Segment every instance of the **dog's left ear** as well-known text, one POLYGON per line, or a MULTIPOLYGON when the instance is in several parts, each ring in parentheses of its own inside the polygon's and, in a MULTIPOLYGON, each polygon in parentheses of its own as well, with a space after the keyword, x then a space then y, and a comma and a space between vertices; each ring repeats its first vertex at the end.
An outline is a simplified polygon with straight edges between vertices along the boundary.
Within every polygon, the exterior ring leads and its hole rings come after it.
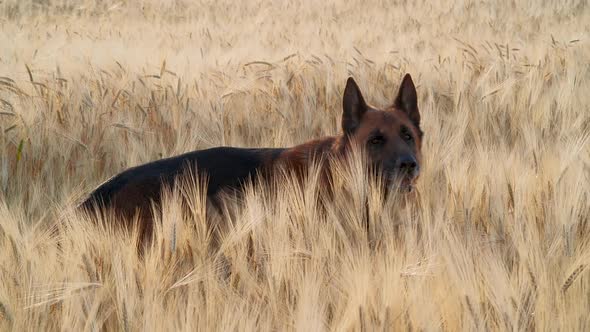
POLYGON ((399 109, 406 113, 412 122, 419 128, 420 122, 420 116, 417 104, 417 94, 415 86, 410 75, 411 74, 406 74, 403 79, 400 86, 398 94, 395 101, 394 106, 399 109))
POLYGON ((351 135, 359 127, 363 116, 367 109, 367 106, 358 86, 352 77, 349 77, 345 89, 343 99, 343 108, 342 121, 341 123, 343 131, 346 135, 351 135))

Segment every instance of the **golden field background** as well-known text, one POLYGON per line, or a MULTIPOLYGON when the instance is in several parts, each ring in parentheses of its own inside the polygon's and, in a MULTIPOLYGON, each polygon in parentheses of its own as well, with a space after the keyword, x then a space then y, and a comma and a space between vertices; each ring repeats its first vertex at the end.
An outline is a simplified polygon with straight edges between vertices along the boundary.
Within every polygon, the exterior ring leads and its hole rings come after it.
POLYGON ((335 330, 501 330, 580 331, 590 329, 590 239, 590 9, 586 1, 262 1, 134 1, 2 0, 0 10, 0 330, 148 330, 153 331, 208 330, 335 330), (354 164, 342 171, 341 187, 323 215, 317 211, 313 178, 303 190, 286 180, 275 192, 247 192, 243 203, 224 219, 232 226, 217 251, 212 250, 202 199, 195 187, 186 186, 183 194, 193 199, 193 211, 181 213, 176 196, 168 201, 154 247, 138 259, 131 236, 95 227, 72 209, 94 186, 127 167, 213 145, 286 147, 339 131, 342 92, 348 76, 354 76, 368 102, 381 107, 393 102, 401 77, 408 71, 417 85, 425 139, 423 170, 414 200, 396 196, 383 203, 354 164), (364 229, 364 199, 369 198, 369 233, 364 229), (253 238, 253 256, 248 256, 247 238, 253 238))

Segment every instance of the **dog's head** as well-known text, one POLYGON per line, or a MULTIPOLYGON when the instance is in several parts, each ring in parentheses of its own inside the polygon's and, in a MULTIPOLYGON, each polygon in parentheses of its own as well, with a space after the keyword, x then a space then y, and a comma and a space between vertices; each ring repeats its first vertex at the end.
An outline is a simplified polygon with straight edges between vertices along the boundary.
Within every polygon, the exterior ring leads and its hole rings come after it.
POLYGON ((371 167, 380 173, 388 185, 400 184, 403 190, 411 190, 420 173, 421 159, 421 147, 423 134, 420 128, 420 116, 417 104, 417 93, 410 74, 406 74, 403 79, 393 105, 384 109, 378 109, 367 104, 364 99, 358 86, 352 78, 348 79, 343 98, 343 105, 342 128, 347 142, 356 144, 366 149, 366 153, 371 167))

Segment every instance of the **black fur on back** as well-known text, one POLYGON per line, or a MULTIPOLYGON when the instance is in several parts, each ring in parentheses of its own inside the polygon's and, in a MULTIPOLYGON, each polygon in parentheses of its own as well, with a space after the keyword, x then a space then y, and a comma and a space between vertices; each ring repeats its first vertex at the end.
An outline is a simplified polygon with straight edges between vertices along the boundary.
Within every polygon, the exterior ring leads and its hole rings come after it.
POLYGON ((146 200, 153 199, 157 200, 163 185, 172 186, 176 177, 188 169, 196 169, 199 174, 206 174, 208 180, 207 187, 207 196, 213 196, 223 189, 239 188, 243 181, 249 177, 256 175, 257 171, 266 165, 275 161, 284 149, 263 148, 259 149, 224 147, 218 147, 209 149, 195 151, 173 157, 158 160, 130 168, 114 176, 96 188, 82 204, 82 208, 91 208, 95 203, 108 208, 114 198, 120 191, 131 187, 138 188, 146 200))

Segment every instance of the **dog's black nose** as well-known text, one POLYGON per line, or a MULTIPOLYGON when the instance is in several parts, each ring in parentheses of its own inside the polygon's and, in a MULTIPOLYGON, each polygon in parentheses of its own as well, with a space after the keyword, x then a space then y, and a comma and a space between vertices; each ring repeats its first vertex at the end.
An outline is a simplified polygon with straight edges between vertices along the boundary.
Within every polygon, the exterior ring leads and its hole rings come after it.
POLYGON ((419 168, 416 160, 413 156, 409 155, 406 155, 399 158, 396 163, 396 167, 399 171, 404 172, 408 174, 411 174, 417 171, 418 171, 419 168))

